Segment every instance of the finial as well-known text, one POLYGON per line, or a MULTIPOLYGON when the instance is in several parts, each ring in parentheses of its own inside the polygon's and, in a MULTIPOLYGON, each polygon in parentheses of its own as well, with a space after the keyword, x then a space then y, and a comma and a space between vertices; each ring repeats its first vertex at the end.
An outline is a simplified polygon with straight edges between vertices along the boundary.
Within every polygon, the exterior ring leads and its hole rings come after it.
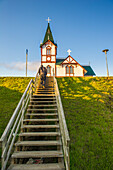
POLYGON ((70 56, 71 51, 70 49, 67 51, 70 56))
POLYGON ((52 20, 48 17, 49 18, 45 20, 49 22, 48 23, 52 20))

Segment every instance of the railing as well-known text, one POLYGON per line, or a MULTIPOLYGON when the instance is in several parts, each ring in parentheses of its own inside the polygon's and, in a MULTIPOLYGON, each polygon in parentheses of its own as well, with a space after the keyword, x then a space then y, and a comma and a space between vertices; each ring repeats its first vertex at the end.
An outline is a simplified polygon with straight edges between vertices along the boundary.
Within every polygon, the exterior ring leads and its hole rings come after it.
POLYGON ((6 168, 11 154, 14 146, 14 142, 15 142, 17 138, 15 137, 17 137, 20 130, 20 128, 23 124, 22 121, 24 117, 28 104, 29 101, 33 93, 33 92, 36 88, 38 82, 38 78, 37 75, 34 82, 32 78, 28 85, 19 102, 9 122, 1 138, 0 139, 0 144, 2 149, 2 153, 1 158, 2 166, 1 170, 5 170, 6 168))
POLYGON ((60 95, 57 82, 56 78, 54 76, 55 91, 57 103, 58 111, 59 121, 61 133, 63 146, 64 155, 64 159, 66 168, 66 170, 70 170, 70 166, 69 153, 69 144, 70 140, 68 131, 65 118, 64 112, 62 104, 60 95))

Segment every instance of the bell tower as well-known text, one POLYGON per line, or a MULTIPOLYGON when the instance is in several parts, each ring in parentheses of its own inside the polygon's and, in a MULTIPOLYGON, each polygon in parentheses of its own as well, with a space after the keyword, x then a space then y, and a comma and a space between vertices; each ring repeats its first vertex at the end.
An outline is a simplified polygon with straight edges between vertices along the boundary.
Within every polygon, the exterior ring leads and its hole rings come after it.
POLYGON ((43 64, 43 66, 47 68, 47 76, 53 76, 55 73, 56 55, 57 55, 57 45, 58 44, 54 43, 54 41, 50 27, 50 25, 49 20, 50 22, 49 16, 47 20, 48 21, 48 25, 47 28, 43 42, 43 43, 40 44, 41 52, 41 64, 43 64))

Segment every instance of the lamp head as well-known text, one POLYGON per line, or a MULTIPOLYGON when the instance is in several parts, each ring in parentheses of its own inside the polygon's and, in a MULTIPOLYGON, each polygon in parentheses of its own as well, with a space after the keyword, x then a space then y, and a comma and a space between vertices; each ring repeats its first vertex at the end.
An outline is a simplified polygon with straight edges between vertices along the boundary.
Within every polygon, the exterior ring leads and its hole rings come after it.
POLYGON ((110 49, 105 49, 101 51, 107 53, 109 50, 110 49))

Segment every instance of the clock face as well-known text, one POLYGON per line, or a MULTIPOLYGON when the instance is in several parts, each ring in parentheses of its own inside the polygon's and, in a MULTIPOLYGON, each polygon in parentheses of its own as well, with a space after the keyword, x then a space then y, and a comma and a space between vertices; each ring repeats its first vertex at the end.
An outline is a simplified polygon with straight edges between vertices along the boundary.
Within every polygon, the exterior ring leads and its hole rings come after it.
POLYGON ((47 61, 50 61, 50 57, 47 57, 47 61))

